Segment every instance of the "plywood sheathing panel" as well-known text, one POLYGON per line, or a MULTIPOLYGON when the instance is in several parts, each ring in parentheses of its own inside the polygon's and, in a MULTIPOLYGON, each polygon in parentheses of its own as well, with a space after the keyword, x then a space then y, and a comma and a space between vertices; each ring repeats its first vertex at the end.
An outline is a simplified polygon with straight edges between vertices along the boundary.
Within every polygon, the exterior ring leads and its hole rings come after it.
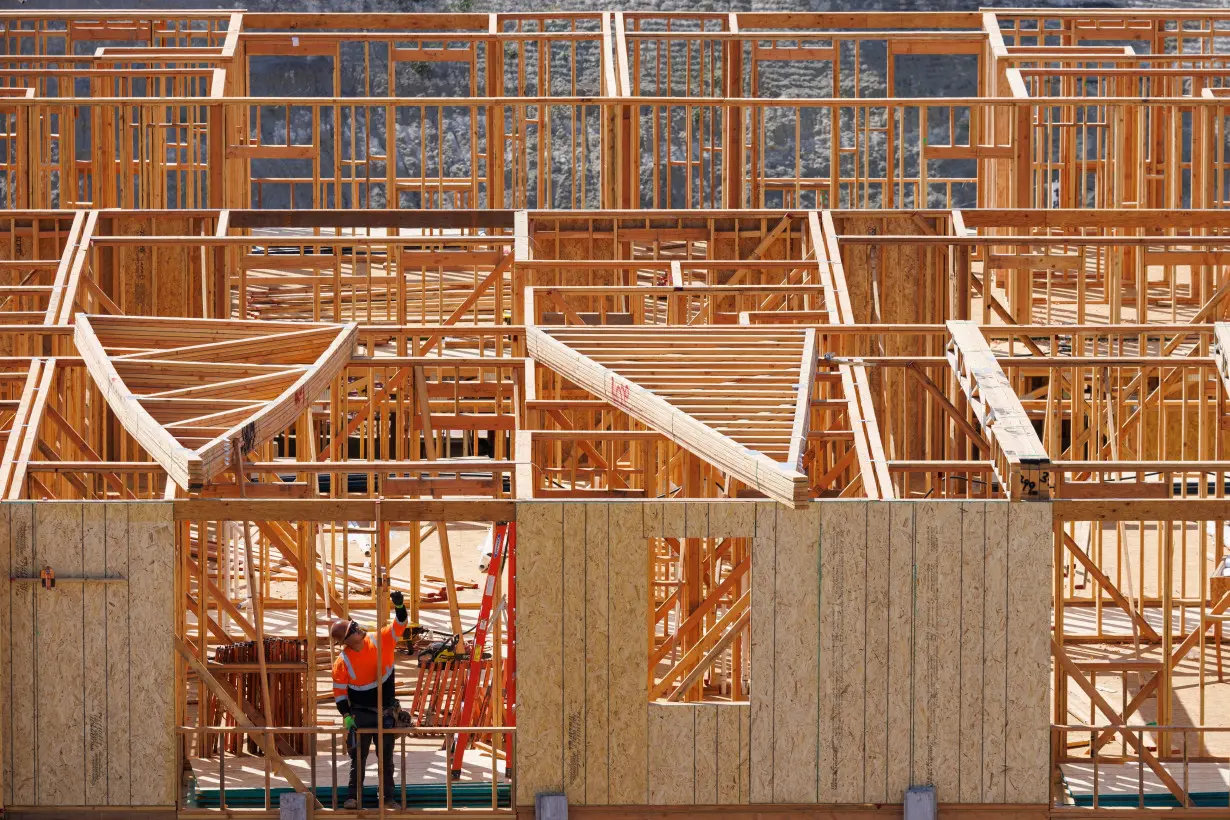
MULTIPOLYGON (((95 625, 106 624, 107 587, 84 587, 83 624, 88 626, 82 630, 84 648, 83 655, 84 719, 77 733, 82 737, 84 750, 85 795, 106 795, 108 782, 108 754, 106 731, 108 712, 107 674, 108 636, 106 628, 100 629, 95 625)), ((106 576, 106 506, 97 504, 82 505, 81 529, 83 545, 91 545, 83 551, 82 573, 87 577, 106 576)))
MULTIPOLYGON (((819 596, 818 549, 822 505, 813 504, 800 511, 780 511, 776 523, 776 571, 772 588, 759 587, 753 578, 752 607, 770 605, 774 616, 773 640, 771 661, 775 665, 773 718, 774 803, 811 803, 817 801, 817 722, 811 718, 817 713, 818 685, 817 629, 819 596)), ((752 549, 752 564, 756 563, 756 545, 754 541, 752 549)), ((753 668, 758 659, 753 655, 753 668)))
POLYGON ((914 673, 914 621, 915 505, 898 503, 889 505, 887 629, 888 649, 885 666, 885 699, 887 703, 882 719, 872 724, 869 734, 884 734, 886 747, 886 797, 900 795, 912 784, 912 736, 903 728, 910 725, 913 717, 913 704, 910 697, 903 697, 903 681, 912 681, 914 673))
POLYGON ((889 708, 890 664, 890 615, 891 543, 890 532, 892 505, 866 504, 866 543, 865 630, 866 678, 862 724, 865 728, 864 749, 863 796, 872 803, 888 801, 887 768, 889 736, 887 716, 889 708))
MULTIPOLYGON (((820 547, 818 551, 820 588, 819 592, 820 608, 817 628, 818 655, 817 662, 820 666, 817 721, 824 731, 819 731, 817 779, 818 783, 818 800, 822 802, 834 802, 839 789, 839 762, 843 753, 843 737, 835 730, 842 718, 836 711, 840 706, 840 669, 835 663, 841 650, 840 629, 841 609, 825 605, 840 596, 844 582, 844 568, 841 551, 820 547)), ((822 520, 831 519, 825 537, 838 538, 843 531, 843 522, 834 517, 822 515, 822 520)), ((753 551, 753 572, 757 554, 753 551)))
MULTIPOLYGON (((4 624, 0 631, 0 703, 5 704, 11 703, 12 691, 12 640, 9 627, 12 621, 13 584, 0 584, 0 623, 4 624)), ((0 766, 3 775, 0 783, 4 805, 11 805, 13 801, 13 737, 11 721, 0 722, 0 766)), ((10 516, 11 508, 7 505, 0 505, 0 572, 5 577, 14 576, 13 561, 14 557, 10 535, 10 516)))
MULTIPOLYGON (((838 580, 830 596, 820 604, 835 613, 836 631, 836 652, 821 661, 831 670, 836 684, 836 709, 832 712, 835 721, 830 728, 838 742, 837 774, 833 798, 834 802, 862 802, 865 782, 865 679, 866 673, 865 638, 866 632, 867 502, 857 502, 848 508, 844 505, 827 507, 823 519, 819 551, 834 554, 834 564, 840 564, 838 580)), ((798 572, 815 571, 804 563, 798 567, 798 572)))
MULTIPOLYGON (((36 804, 47 806, 81 805, 85 803, 84 775, 85 765, 81 730, 84 723, 84 692, 83 619, 84 585, 62 583, 46 594, 35 593, 35 732, 31 739, 37 746, 36 804)), ((35 568, 50 564, 60 576, 80 577, 83 573, 85 546, 82 540, 82 505, 34 504, 35 568)))
POLYGON ((648 618, 649 598, 647 570, 648 542, 644 537, 637 537, 637 520, 644 521, 637 504, 608 504, 608 608, 610 623, 619 627, 608 642, 611 672, 609 683, 609 783, 611 804, 647 804, 651 778, 647 757, 648 731, 648 636, 644 627, 648 618))
POLYGON ((1046 801, 1048 794, 1048 769, 1037 764, 1039 760, 1049 759, 1048 688, 1037 682, 1050 672, 1049 625, 1053 560, 1052 551, 1043 546, 1051 542, 1052 520, 1050 512, 1031 503, 1010 505, 1008 534, 1007 663, 1010 673, 1007 686, 1005 744, 1005 798, 1007 802, 1032 803, 1046 801))
POLYGON ((1000 803, 1006 799, 1006 695, 1009 676, 1006 633, 1007 628, 1008 562, 1008 505, 988 504, 985 513, 986 538, 983 565, 985 595, 982 614, 984 635, 982 668, 983 672, 982 702, 985 715, 1005 715, 1005 720, 985 718, 983 722, 983 781, 981 798, 983 802, 1000 803))
POLYGON ((129 620, 132 640, 128 640, 130 673, 130 702, 143 705, 140 716, 130 722, 131 805, 165 805, 173 803, 177 781, 174 748, 174 654, 171 627, 176 603, 174 599, 174 529, 170 504, 131 504, 129 508, 129 620))
POLYGON ((961 543, 963 508, 958 504, 937 504, 940 539, 937 546, 938 594, 935 604, 937 616, 934 644, 937 662, 932 729, 934 740, 936 770, 948 773, 948 796, 954 802, 959 802, 961 731, 960 706, 963 689, 961 656, 963 623, 961 604, 962 576, 962 554, 961 543))
POLYGON ((661 537, 663 532, 663 521, 665 504, 661 502, 646 502, 641 504, 643 533, 645 537, 661 537))
POLYGON ((522 761, 520 802, 531 801, 535 790, 560 787, 570 778, 585 784, 583 804, 836 803, 898 802, 910 784, 932 782, 943 802, 1042 802, 1046 801, 1049 659, 1044 641, 1016 638, 1015 628, 1045 637, 1049 620, 1050 511, 1046 503, 943 501, 914 502, 823 501, 797 511, 766 502, 518 504, 521 594, 555 602, 556 609, 523 607, 519 646, 523 685, 555 685, 566 699, 528 699, 519 721, 519 747, 531 750, 522 761), (647 699, 648 538, 702 533, 752 537, 751 697, 747 704, 650 704, 647 699), (564 665, 585 658, 583 734, 589 738, 606 723, 606 746, 588 743, 571 773, 565 703, 576 704, 564 665), (583 629, 559 624, 559 613, 570 610, 569 579, 584 588, 583 629))
POLYGON ((914 600, 915 617, 913 646, 914 672, 911 681, 912 721, 911 782, 934 784, 939 790, 941 773, 936 773, 932 733, 936 704, 935 680, 937 662, 935 641, 937 613, 935 605, 938 594, 937 553, 940 547, 940 532, 934 505, 919 504, 915 511, 914 575, 915 579, 914 600))
POLYGON ((694 741, 693 758, 694 780, 694 803, 698 805, 717 805, 717 770, 718 766, 717 729, 717 707, 708 706, 693 709, 694 721, 694 741))
MULTIPOLYGON (((129 743, 130 721, 128 684, 131 672, 128 661, 131 636, 128 599, 130 593, 123 585, 108 585, 106 589, 106 632, 109 651, 105 667, 108 700, 107 715, 108 774, 107 781, 108 805, 122 806, 131 804, 131 776, 129 743)), ((129 577, 129 504, 107 504, 106 509, 105 559, 109 572, 120 577, 129 577)))
POLYGON ((6 605, 0 611, 7 657, 4 669, 4 774, 6 806, 171 806, 176 801, 174 679, 171 632, 174 621, 174 546, 171 503, 107 503, 5 502, 0 523, 0 560, 14 577, 32 577, 49 564, 60 580, 54 590, 44 590, 34 583, 6 583, 6 605), (83 585, 69 580, 84 577, 122 577, 121 583, 83 585), (132 629, 139 630, 140 641, 128 639, 132 629))
MULTIPOLYGON (((5 702, 9 711, 3 724, 10 729, 7 746, 12 760, 11 771, 6 771, 4 781, 12 784, 12 800, 5 805, 36 805, 36 774, 38 749, 33 740, 35 736, 36 704, 35 650, 36 636, 33 626, 36 622, 34 604, 36 588, 33 584, 15 584, 10 586, 10 609, 4 631, 11 644, 10 685, 11 700, 5 702)), ((8 544, 11 550, 10 567, 13 576, 28 577, 37 574, 33 536, 33 503, 3 504, 9 512, 8 544)))
POLYGON ((577 660, 585 656, 589 638, 585 616, 586 580, 586 503, 566 503, 563 508, 562 591, 561 627, 563 631, 561 649, 563 663, 563 786, 570 803, 582 803, 586 798, 586 735, 585 716, 587 712, 585 669, 577 660))
POLYGON ((609 801, 609 727, 610 697, 608 681, 610 640, 620 641, 625 638, 625 631, 619 623, 613 629, 608 617, 609 555, 608 536, 609 532, 608 509, 606 504, 587 504, 585 508, 585 558, 584 578, 585 600, 585 664, 586 696, 584 717, 585 725, 585 804, 602 805, 609 801))
POLYGON ((527 603, 518 608, 518 690, 536 693, 518 703, 518 804, 532 803, 538 791, 561 791, 563 784, 562 679, 566 659, 562 657, 563 639, 560 615, 562 607, 562 541, 563 504, 524 504, 517 507, 518 599, 527 603))
POLYGON ((649 779, 649 805, 691 805, 695 803, 695 731, 697 708, 688 704, 650 703, 648 707, 648 770, 652 775, 649 779))
MULTIPOLYGON (((929 257, 947 254, 947 249, 905 244, 872 244, 850 243, 841 245, 841 262, 855 321, 912 324, 945 321, 949 317, 944 299, 945 281, 929 281, 928 272, 942 270, 945 266, 929 257)), ((835 211, 833 218, 839 234, 862 235, 922 235, 928 218, 911 214, 869 215, 835 211)), ((906 407, 925 407, 928 396, 919 382, 899 368, 870 368, 868 374, 877 418, 888 420, 890 411, 884 405, 884 396, 903 396, 906 407)), ((878 338, 879 351, 861 349, 861 353, 894 356, 917 356, 925 353, 926 338, 911 334, 885 334, 878 338)), ((919 413, 899 420, 906 427, 897 433, 905 449, 899 458, 923 457, 908 449, 912 441, 921 446, 926 437, 925 416, 919 413)))
POLYGON ((986 551, 986 505, 981 502, 961 505, 960 593, 961 597, 959 674, 961 699, 959 712, 960 754, 960 802, 976 803, 982 800, 984 741, 982 730, 983 718, 983 657, 984 555, 986 551))
POLYGON ((774 799, 775 766, 774 761, 774 710, 776 694, 776 668, 774 662, 775 619, 772 607, 757 606, 756 589, 772 590, 776 582, 776 526, 779 513, 778 504, 766 502, 756 504, 756 532, 750 551, 752 556, 751 573, 752 598, 750 624, 751 676, 750 723, 749 752, 750 803, 771 803, 774 799))
POLYGON ((747 709, 742 707, 719 706, 712 707, 715 716, 716 734, 714 753, 716 761, 716 794, 714 803, 724 805, 746 803, 742 774, 746 769, 746 736, 744 727, 747 709))
POLYGON ((201 232, 194 218, 163 213, 155 217, 132 215, 115 216, 108 220, 106 229, 114 236, 151 236, 150 245, 121 245, 106 256, 114 261, 114 270, 105 271, 107 280, 122 283, 114 301, 127 315, 177 317, 191 317, 205 315, 201 300, 202 265, 200 249, 187 244, 168 245, 155 241, 157 235, 188 236, 201 232))

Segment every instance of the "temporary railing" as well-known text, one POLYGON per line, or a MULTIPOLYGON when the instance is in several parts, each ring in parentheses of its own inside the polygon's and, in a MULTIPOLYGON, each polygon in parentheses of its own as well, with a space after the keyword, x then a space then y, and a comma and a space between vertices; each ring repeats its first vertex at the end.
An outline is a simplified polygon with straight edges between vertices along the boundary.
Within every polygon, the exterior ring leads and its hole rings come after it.
MULTIPOLYGON (((350 766, 346 731, 341 725, 300 727, 178 726, 175 731, 184 742, 177 744, 181 758, 178 772, 186 763, 192 772, 192 782, 181 796, 177 807, 180 817, 204 817, 258 815, 277 811, 280 796, 297 790, 288 775, 321 804, 316 814, 341 813, 346 799, 350 766), (255 738, 260 744, 294 735, 307 735, 307 755, 229 754, 224 744, 209 744, 215 753, 207 757, 195 754, 196 744, 238 733, 255 738)), ((503 726, 468 728, 435 726, 368 730, 375 737, 367 758, 362 809, 372 813, 387 807, 381 796, 376 752, 386 735, 394 736, 393 766, 395 783, 387 791, 410 810, 478 817, 512 815, 511 795, 516 794, 516 729, 503 726), (478 742, 479 748, 467 751, 459 779, 451 778, 448 751, 461 733, 478 742)))
MULTIPOLYGON (((24 169, 25 178, 10 191, 9 207, 197 207, 209 203, 208 117, 199 105, 211 96, 238 91, 228 86, 227 69, 232 65, 240 29, 241 14, 188 12, 167 14, 64 12, 39 12, 0 15, 0 83, 6 91, 22 93, 26 103, 3 130, 12 165, 24 169), (179 102, 156 105, 154 99, 179 102)), ((211 159, 220 173, 222 154, 211 159)))
MULTIPOLYGON (((1222 775, 1230 763, 1230 727, 1201 727, 1149 724, 1084 726, 1077 724, 1051 725, 1052 771, 1051 810, 1110 809, 1156 809, 1179 807, 1230 808, 1230 793, 1226 792, 1222 775), (1097 747, 1108 734, 1113 738, 1113 747, 1097 747), (1220 748, 1220 753, 1211 751, 1210 747, 1220 748)), ((1106 669, 1112 675, 1118 670, 1106 669)))
MULTIPOLYGON (((210 129, 221 125, 221 113, 210 113, 210 96, 153 97, 149 96, 92 97, 66 100, 27 96, 7 98, 4 110, 20 109, 16 118, 26 120, 26 133, 18 132, 10 153, 16 156, 16 164, 28 170, 30 180, 17 204, 21 207, 68 207, 195 208, 211 204, 211 186, 216 200, 220 201, 221 181, 210 177, 224 170, 221 135, 217 133, 212 143, 218 155, 210 155, 210 129), (121 121, 130 129, 130 139, 118 139, 121 121)), ((213 69, 210 83, 191 73, 181 79, 220 97, 226 74, 222 69, 213 69)))
POLYGON ((705 108, 722 117, 743 115, 755 133, 779 131, 775 118, 789 113, 788 139, 727 152, 744 154, 742 203, 755 207, 886 207, 1053 206, 1055 189, 1079 192, 1094 207, 1206 207, 1223 200, 1224 158, 1211 142, 1192 139, 1193 129, 1180 129, 1163 155, 1149 150, 1128 126, 1142 110, 1147 118, 1194 117, 1218 133, 1224 130, 1224 102, 1217 97, 1055 99, 1003 98, 841 99, 805 98, 759 99, 635 97, 224 97, 225 71, 215 68, 208 96, 96 97, 66 100, 16 97, 3 101, 10 118, 41 124, 39 133, 14 142, 23 163, 45 169, 28 194, 30 206, 159 207, 248 206, 263 208, 485 208, 502 203, 491 196, 487 156, 502 151, 505 167, 532 170, 511 175, 504 203, 545 208, 653 207, 712 208, 722 204, 708 158, 695 160, 696 138, 688 128, 664 128, 656 143, 633 146, 617 141, 617 132, 584 124, 613 118, 622 106, 665 112, 666 122, 684 124, 705 108), (88 147, 74 142, 77 125, 122 113, 143 138, 133 144, 96 139, 88 147), (644 174, 651 195, 614 194, 616 154, 644 174), (503 150, 477 125, 499 112, 512 124, 503 150), (1096 147, 1068 167, 1062 164, 1080 130, 1098 134, 1096 147), (548 110, 571 126, 553 132, 534 119, 548 110), (1161 185, 1152 179, 1164 166, 1171 179, 1190 175, 1191 185, 1161 185), (1080 105, 1088 112, 1086 124, 1064 117, 1065 108, 1080 105), (1142 169, 1118 180, 1111 169, 1132 162, 1142 169), (983 134, 987 122, 997 123, 994 135, 983 134), (120 176, 103 174, 112 165, 124 171, 120 176))
POLYGON ((316 15, 304 26, 296 15, 246 15, 243 42, 248 89, 252 97, 279 97, 282 89, 267 65, 327 67, 330 77, 299 99, 253 99, 242 113, 247 122, 242 143, 235 148, 252 183, 241 200, 256 207, 421 208, 594 207, 601 200, 600 175, 607 136, 600 106, 553 100, 560 96, 597 98, 615 91, 606 87, 610 56, 607 15, 596 13, 517 14, 383 15, 385 27, 354 32, 344 16, 316 15), (534 98, 534 103, 520 104, 516 98, 534 98))
POLYGON ((1215 53, 1218 49, 1217 38, 1230 36, 1230 15, 1219 9, 1133 9, 1129 11, 1055 8, 1051 9, 999 9, 987 15, 987 27, 1000 35, 1007 46, 1044 47, 1106 46, 1112 44, 1129 44, 1140 53, 1163 59, 1178 61, 1215 53))
MULTIPOLYGON (((637 100, 629 104, 631 142, 643 146, 642 173, 624 187, 630 194, 623 207, 829 207, 866 205, 870 201, 913 201, 916 208, 929 197, 928 186, 908 171, 895 174, 900 149, 927 129, 925 108, 897 104, 891 98, 915 95, 897 90, 898 61, 922 58, 934 66, 950 59, 967 70, 972 56, 977 79, 977 62, 983 50, 980 18, 973 14, 943 14, 905 20, 893 14, 672 14, 616 13, 617 69, 623 97, 668 97, 665 101, 637 100), (833 105, 814 105, 774 99, 812 95, 833 105), (874 106, 841 106, 837 101, 879 98, 874 106)), ((974 180, 958 175, 935 186, 935 196, 971 196, 974 180)), ((930 114, 935 127, 950 116, 930 114)), ((916 146, 906 149, 912 161, 916 146)), ((931 142, 946 142, 936 133, 931 142)))

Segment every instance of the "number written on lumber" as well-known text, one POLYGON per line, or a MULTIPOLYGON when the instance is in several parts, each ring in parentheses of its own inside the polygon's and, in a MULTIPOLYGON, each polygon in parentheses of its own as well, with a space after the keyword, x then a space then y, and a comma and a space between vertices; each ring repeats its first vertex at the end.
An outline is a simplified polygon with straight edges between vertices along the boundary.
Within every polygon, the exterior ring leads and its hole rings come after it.
POLYGON ((1044 471, 1036 475, 1040 481, 1036 482, 1026 475, 1020 475, 1023 496, 1032 497, 1039 495, 1039 483, 1044 488, 1049 488, 1050 484, 1050 479, 1049 472, 1044 471))
POLYGON ((618 382, 612 373, 609 380, 609 392, 613 403, 621 407, 627 407, 630 399, 630 385, 618 382))

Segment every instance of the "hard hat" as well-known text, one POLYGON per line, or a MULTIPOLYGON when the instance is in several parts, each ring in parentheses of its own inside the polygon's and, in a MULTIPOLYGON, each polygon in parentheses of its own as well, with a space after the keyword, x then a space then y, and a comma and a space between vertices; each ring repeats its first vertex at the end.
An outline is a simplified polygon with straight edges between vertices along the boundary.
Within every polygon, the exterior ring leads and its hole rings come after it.
POLYGON ((344 642, 350 633, 353 622, 341 619, 334 619, 330 625, 330 638, 335 643, 340 643, 344 642))

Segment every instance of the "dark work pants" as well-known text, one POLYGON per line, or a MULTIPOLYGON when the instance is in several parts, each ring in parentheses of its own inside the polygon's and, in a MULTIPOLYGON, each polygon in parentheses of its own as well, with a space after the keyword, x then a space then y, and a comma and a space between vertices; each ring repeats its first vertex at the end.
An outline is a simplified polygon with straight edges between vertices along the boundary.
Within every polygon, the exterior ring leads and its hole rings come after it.
MULTIPOLYGON (((352 713, 356 721, 357 737, 355 748, 350 751, 351 768, 348 797, 359 801, 363 786, 364 772, 370 748, 375 745, 376 735, 374 731, 378 726, 378 715, 374 710, 355 708, 352 713)), ((388 734, 383 737, 382 752, 378 752, 380 768, 383 778, 385 801, 389 802, 397 799, 398 794, 393 777, 393 758, 396 735, 388 734)))

